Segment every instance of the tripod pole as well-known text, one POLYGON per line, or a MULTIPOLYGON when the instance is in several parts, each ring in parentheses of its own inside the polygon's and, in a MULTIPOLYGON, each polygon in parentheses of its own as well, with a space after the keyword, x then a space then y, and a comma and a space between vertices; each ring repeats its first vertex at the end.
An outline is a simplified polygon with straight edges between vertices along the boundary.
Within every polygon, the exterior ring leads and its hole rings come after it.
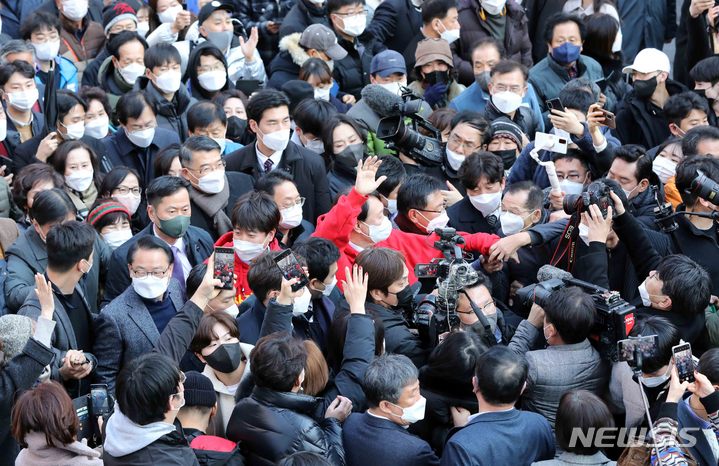
POLYGON ((663 463, 661 459, 658 445, 653 430, 653 423, 650 412, 649 405, 646 395, 643 388, 641 372, 642 364, 642 356, 641 351, 638 347, 634 347, 634 360, 636 364, 635 371, 639 385, 641 396, 648 422, 650 435, 655 449, 659 466, 663 466, 663 463))

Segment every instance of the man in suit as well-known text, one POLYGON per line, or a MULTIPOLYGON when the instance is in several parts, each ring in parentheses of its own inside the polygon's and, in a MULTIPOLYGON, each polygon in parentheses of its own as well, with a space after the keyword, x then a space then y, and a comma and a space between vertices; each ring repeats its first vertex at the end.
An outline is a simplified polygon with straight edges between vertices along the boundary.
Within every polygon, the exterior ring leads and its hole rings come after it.
MULTIPOLYGON (((528 365, 524 357, 503 346, 494 346, 480 356, 477 361, 475 372, 472 382, 478 402, 478 413, 467 417, 466 425, 458 430, 451 432, 441 460, 441 466, 467 466, 508 464, 528 466, 534 462, 553 458, 555 453, 554 436, 549 422, 539 414, 516 410, 515 405, 527 383, 528 365)), ((458 418, 456 424, 461 422, 458 418)))
POLYGON ((191 136, 180 148, 180 162, 182 166, 181 176, 190 183, 189 191, 192 209, 191 224, 208 232, 214 240, 232 230, 231 213, 236 201, 244 194, 252 190, 254 180, 248 174, 225 171, 225 162, 222 158, 219 144, 207 136, 191 136))
POLYGON ((158 237, 144 234, 131 244, 127 255, 128 261, 125 267, 132 279, 132 285, 103 309, 95 322, 95 338, 93 350, 98 359, 96 378, 98 383, 106 383, 112 392, 115 387, 115 380, 119 372, 131 361, 141 355, 151 351, 170 320, 182 308, 184 301, 182 291, 173 273, 174 269, 181 266, 175 259, 173 251, 167 243, 158 237))
POLYGON ((459 171, 459 178, 468 195, 446 210, 449 217, 449 226, 468 233, 494 233, 500 230, 500 208, 502 195, 505 185, 504 168, 500 157, 489 152, 481 151, 467 156, 464 160, 459 171))
POLYGON ((269 88, 253 95, 246 107, 249 127, 257 136, 257 143, 247 146, 225 157, 227 171, 239 171, 250 175, 256 180, 262 175, 277 169, 287 172, 292 175, 301 196, 305 198, 303 209, 303 217, 314 224, 318 216, 327 212, 331 205, 329 186, 324 161, 319 155, 295 144, 290 141, 290 127, 289 100, 282 92, 269 88))
POLYGON ((347 466, 363 466, 369 464, 377 466, 413 466, 438 465, 439 461, 428 443, 408 432, 407 427, 424 418, 426 399, 421 396, 418 377, 418 371, 410 359, 403 355, 386 354, 373 360, 366 370, 363 385, 369 408, 365 413, 354 413, 345 421, 342 431, 347 466))
POLYGON ((420 11, 422 0, 384 0, 375 10, 373 18, 366 31, 365 36, 372 37, 379 43, 386 45, 388 49, 394 50, 402 54, 423 25, 420 11))
POLYGON ((65 384, 71 396, 76 397, 89 393, 90 386, 87 378, 97 366, 97 361, 91 352, 93 337, 92 326, 94 318, 79 281, 93 266, 93 252, 96 232, 88 224, 75 221, 69 221, 52 227, 47 234, 47 268, 45 274, 47 281, 38 272, 34 278, 38 292, 29 293, 18 314, 27 316, 36 321, 41 314, 44 302, 40 302, 41 289, 50 286, 52 290, 54 311, 53 319, 57 324, 54 329, 51 342, 55 357, 51 367, 51 377, 65 384))
POLYGON ((213 242, 208 233, 200 228, 190 225, 192 210, 188 182, 182 178, 167 176, 162 176, 152 181, 146 191, 148 203, 147 212, 152 223, 114 251, 111 260, 105 287, 104 304, 108 303, 126 290, 131 285, 131 278, 127 266, 128 252, 138 239, 147 236, 154 236, 160 239, 170 247, 175 260, 179 265, 173 269, 172 276, 177 279, 183 296, 185 280, 192 267, 204 261, 213 251, 213 242))

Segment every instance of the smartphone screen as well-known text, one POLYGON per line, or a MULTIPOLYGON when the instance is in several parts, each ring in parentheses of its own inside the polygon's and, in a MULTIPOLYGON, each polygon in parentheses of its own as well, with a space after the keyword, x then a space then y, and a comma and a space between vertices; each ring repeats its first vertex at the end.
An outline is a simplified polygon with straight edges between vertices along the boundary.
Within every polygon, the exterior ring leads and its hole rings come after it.
POLYGON ((108 391, 106 384, 92 384, 90 392, 91 402, 91 412, 93 416, 101 416, 109 413, 110 411, 108 391))
POLYGON ((621 361, 626 361, 630 363, 636 363, 635 356, 643 359, 644 358, 652 356, 655 352, 657 347, 658 338, 655 334, 650 336, 633 338, 618 341, 617 343, 619 359, 621 361))
POLYGON ((233 289, 234 259, 234 252, 233 248, 223 247, 215 247, 214 265, 213 278, 218 279, 222 282, 220 289, 233 289))
POLYGON ((558 110, 565 113, 565 109, 560 99, 559 98, 555 98, 547 101, 546 102, 548 109, 553 110, 558 110))
POLYGON ((676 366, 680 382, 688 381, 690 382, 694 382, 694 360, 693 362, 691 347, 689 343, 683 343, 673 347, 672 350, 674 357, 675 366, 676 366))
POLYGON ((292 251, 288 249, 283 251, 274 259, 286 280, 290 280, 294 278, 299 278, 300 280, 292 286, 292 291, 297 291, 308 284, 309 280, 302 267, 297 260, 292 251))

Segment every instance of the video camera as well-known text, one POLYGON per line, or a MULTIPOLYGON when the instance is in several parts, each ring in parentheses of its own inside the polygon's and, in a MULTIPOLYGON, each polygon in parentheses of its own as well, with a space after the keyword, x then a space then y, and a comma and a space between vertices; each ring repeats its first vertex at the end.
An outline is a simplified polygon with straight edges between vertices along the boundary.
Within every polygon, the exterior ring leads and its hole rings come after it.
POLYGON ((376 133, 377 137, 385 142, 387 148, 404 154, 421 164, 427 166, 438 166, 442 164, 442 158, 443 154, 440 131, 419 114, 424 103, 421 99, 417 99, 410 89, 404 87, 401 96, 403 102, 391 110, 397 115, 387 116, 380 120, 376 133), (434 136, 429 138, 418 131, 418 126, 434 136), (411 128, 405 125, 405 117, 412 121, 411 128))
MULTIPOLYGON (((654 195, 657 205, 653 210, 655 218, 654 220, 662 232, 667 233, 671 233, 677 230, 678 226, 674 218, 681 215, 685 215, 712 218, 719 221, 719 212, 710 212, 704 213, 698 212, 680 211, 674 212, 671 203, 663 203, 656 187, 650 187, 654 191, 654 195)), ((719 207, 719 184, 704 174, 701 170, 697 170, 697 174, 686 191, 719 207)))
POLYGON ((570 286, 577 286, 592 297, 596 310, 596 317, 590 333, 590 339, 600 354, 602 358, 614 362, 618 361, 617 342, 626 339, 635 322, 634 312, 636 308, 622 299, 618 292, 608 290, 593 284, 576 279, 568 272, 549 265, 540 268, 537 277, 540 282, 519 289, 516 293, 516 299, 522 307, 529 309, 534 303, 544 308, 552 293, 562 288, 570 286))

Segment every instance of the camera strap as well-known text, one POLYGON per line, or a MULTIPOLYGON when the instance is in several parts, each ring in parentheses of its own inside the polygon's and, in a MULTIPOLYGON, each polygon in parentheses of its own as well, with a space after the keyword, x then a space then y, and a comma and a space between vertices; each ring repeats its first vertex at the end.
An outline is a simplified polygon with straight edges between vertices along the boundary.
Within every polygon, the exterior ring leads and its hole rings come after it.
MULTIPOLYGON (((480 323, 483 327, 486 338, 490 344, 491 347, 497 344, 496 337, 492 331, 491 326, 481 310, 474 302, 466 292, 465 290, 460 291, 466 296, 469 302, 472 309, 476 315, 480 323)), ((500 312, 497 307, 497 312, 500 312)))
POLYGON ((557 266, 567 254, 567 271, 571 272, 576 261, 576 252, 577 238, 579 234, 579 230, 578 226, 580 220, 579 215, 576 213, 571 216, 564 230, 556 247, 550 262, 551 266, 557 266))

